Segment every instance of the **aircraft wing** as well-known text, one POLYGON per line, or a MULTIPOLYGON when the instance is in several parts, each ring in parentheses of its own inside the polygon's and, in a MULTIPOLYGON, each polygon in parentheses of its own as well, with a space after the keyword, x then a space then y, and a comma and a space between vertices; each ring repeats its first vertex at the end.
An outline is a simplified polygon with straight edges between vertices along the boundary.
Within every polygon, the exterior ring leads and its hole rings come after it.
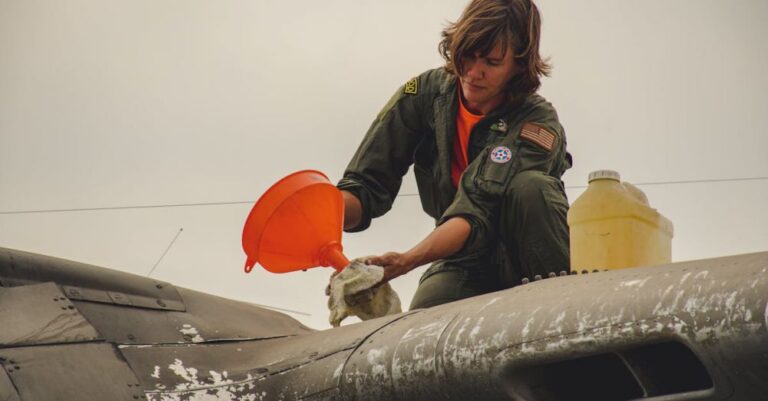
POLYGON ((249 400, 511 400, 524 401, 607 400, 762 400, 768 393, 768 252, 623 270, 552 278, 457 302, 322 331, 311 330, 284 314, 178 287, 171 284, 98 267, 0 247, 0 400, 18 401, 59 400, 249 400))

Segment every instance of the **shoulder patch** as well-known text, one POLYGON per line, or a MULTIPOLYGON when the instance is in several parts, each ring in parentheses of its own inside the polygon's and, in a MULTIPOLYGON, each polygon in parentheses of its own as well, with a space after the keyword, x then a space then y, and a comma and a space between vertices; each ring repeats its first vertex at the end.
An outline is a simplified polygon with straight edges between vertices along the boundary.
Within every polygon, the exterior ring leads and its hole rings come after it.
POLYGON ((413 78, 406 83, 404 87, 404 93, 407 94, 416 95, 418 92, 418 78, 413 78))
POLYGON ((550 132, 543 128, 531 123, 525 123, 522 128, 520 133, 520 137, 531 142, 548 151, 552 150, 555 144, 556 136, 550 132))

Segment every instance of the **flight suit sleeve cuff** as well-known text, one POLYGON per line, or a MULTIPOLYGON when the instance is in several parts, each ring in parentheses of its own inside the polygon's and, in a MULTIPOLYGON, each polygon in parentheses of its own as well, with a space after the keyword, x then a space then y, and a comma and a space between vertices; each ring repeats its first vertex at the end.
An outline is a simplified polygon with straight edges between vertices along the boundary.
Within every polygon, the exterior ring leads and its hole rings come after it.
POLYGON ((488 231, 485 224, 474 215, 463 213, 450 213, 449 209, 438 222, 438 226, 455 217, 460 217, 465 219, 470 225, 470 233, 461 249, 455 253, 458 254, 467 255, 472 254, 478 254, 486 251, 487 245, 490 241, 488 241, 488 231))
POLYGON ((352 233, 366 230, 370 226, 372 218, 370 211, 370 196, 362 185, 352 180, 343 177, 337 185, 338 189, 350 192, 359 199, 362 207, 361 219, 359 224, 355 227, 348 229, 344 229, 345 232, 352 233))

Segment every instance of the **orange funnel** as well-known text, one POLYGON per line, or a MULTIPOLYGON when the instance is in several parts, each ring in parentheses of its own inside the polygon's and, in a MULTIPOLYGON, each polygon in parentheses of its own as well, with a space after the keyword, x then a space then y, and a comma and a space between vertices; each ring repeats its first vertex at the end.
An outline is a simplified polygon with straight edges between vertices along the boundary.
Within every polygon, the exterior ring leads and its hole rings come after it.
POLYGON ((256 203, 248 216, 243 231, 242 244, 247 257, 245 268, 246 273, 251 271, 256 262, 270 272, 283 273, 320 266, 331 266, 340 271, 350 263, 342 252, 341 238, 344 212, 343 199, 340 191, 333 185, 322 172, 311 170, 304 170, 289 175, 276 183, 266 191, 256 203))

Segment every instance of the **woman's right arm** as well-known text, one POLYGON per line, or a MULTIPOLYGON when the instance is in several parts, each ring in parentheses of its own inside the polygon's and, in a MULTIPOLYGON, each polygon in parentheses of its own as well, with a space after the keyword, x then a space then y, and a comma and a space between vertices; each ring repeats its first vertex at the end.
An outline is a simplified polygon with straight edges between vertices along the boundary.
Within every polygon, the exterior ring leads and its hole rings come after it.
POLYGON ((362 216, 362 206, 360 200, 354 195, 351 192, 342 190, 341 192, 343 197, 344 205, 344 219, 343 228, 347 230, 357 227, 360 223, 362 216))

